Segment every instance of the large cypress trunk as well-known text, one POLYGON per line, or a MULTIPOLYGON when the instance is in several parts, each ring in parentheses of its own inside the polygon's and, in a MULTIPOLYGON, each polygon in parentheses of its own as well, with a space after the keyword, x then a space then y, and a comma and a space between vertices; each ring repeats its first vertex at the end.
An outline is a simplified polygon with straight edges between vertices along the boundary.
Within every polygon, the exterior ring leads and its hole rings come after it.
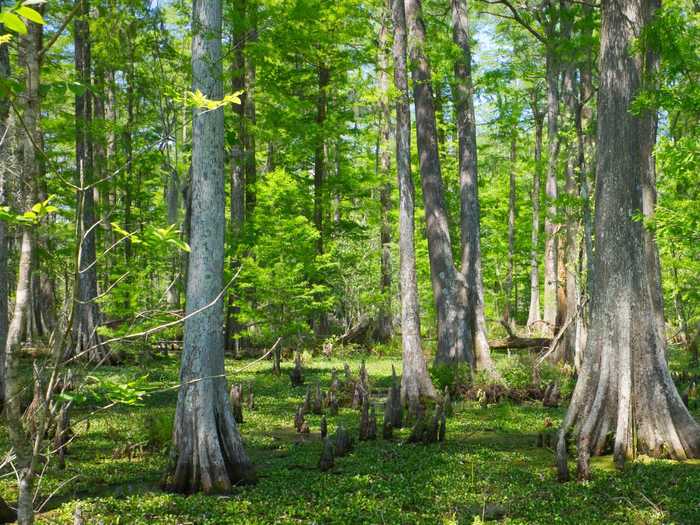
POLYGON ((478 193, 476 126, 473 96, 473 86, 471 70, 471 53, 468 22, 468 9, 466 0, 452 0, 452 19, 453 41, 462 51, 454 63, 455 79, 455 102, 457 113, 457 126, 459 141, 460 200, 461 205, 460 218, 462 261, 462 272, 465 277, 467 289, 467 310, 466 314, 470 321, 476 366, 477 370, 483 370, 493 377, 498 376, 490 354, 487 336, 484 309, 484 295, 481 262, 480 227, 480 207, 478 193))
MULTIPOLYGON (((228 492, 237 482, 253 480, 253 467, 247 456, 230 407, 224 373, 223 304, 221 296, 223 281, 225 214, 224 167, 224 121, 223 108, 208 111, 196 107, 193 117, 190 246, 186 315, 201 311, 186 319, 183 355, 180 374, 181 387, 179 392, 173 438, 172 468, 167 484, 172 490, 183 493, 203 492, 208 493, 228 492)), ((199 90, 209 99, 220 100, 223 95, 221 56, 222 6, 220 0, 194 0, 192 55, 193 91, 199 90)))
POLYGON ((651 18, 657 6, 655 0, 613 0, 603 5, 601 40, 601 78, 598 107, 598 155, 595 218, 595 249, 591 285, 590 328, 581 371, 557 444, 557 459, 560 479, 567 480, 566 435, 571 431, 578 439, 578 475, 584 479, 590 476, 589 455, 603 453, 609 433, 614 435, 613 451, 618 466, 640 453, 678 459, 700 456, 700 427, 686 409, 671 378, 665 355, 664 319, 658 254, 653 236, 635 216, 641 210, 647 217, 653 212, 655 201, 655 178, 652 154, 656 130, 655 115, 649 111, 636 116, 629 111, 631 103, 653 71, 655 58, 650 51, 641 56, 631 54, 632 45, 651 18))
POLYGON ((410 133, 411 129, 407 72, 407 36, 404 4, 404 0, 389 0, 392 4, 391 8, 394 27, 393 57, 394 61, 394 82, 398 94, 396 104, 396 159, 399 196, 399 238, 401 313, 401 328, 403 351, 403 368, 401 384, 401 400, 411 406, 416 406, 422 396, 434 398, 435 392, 422 351, 420 335, 420 323, 414 240, 414 211, 415 191, 411 170, 410 147, 410 133))
POLYGON ((408 45, 410 56, 416 117, 417 139, 425 212, 432 286, 437 315, 437 344, 436 363, 466 362, 474 367, 471 320, 466 316, 467 289, 464 277, 455 267, 443 191, 443 184, 439 160, 436 122, 429 62, 425 53, 426 39, 420 0, 405 0, 405 11, 407 23, 410 34, 408 45))

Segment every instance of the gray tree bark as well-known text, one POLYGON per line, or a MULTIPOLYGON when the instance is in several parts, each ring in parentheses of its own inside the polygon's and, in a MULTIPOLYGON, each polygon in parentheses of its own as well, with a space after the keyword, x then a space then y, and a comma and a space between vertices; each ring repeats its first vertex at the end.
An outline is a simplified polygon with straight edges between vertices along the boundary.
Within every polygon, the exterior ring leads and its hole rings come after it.
POLYGON ((551 0, 546 0, 545 7, 551 11, 545 25, 546 43, 547 125, 548 134, 548 162, 545 189, 548 203, 545 218, 544 294, 544 319, 549 336, 553 334, 557 324, 558 304, 558 243, 556 235, 558 228, 555 219, 557 211, 556 200, 558 195, 557 182, 557 169, 559 149, 558 124, 559 106, 559 65, 556 52, 556 31, 557 23, 556 8, 551 6, 551 0))
POLYGON ((443 191, 443 184, 439 159, 435 113, 433 98, 430 66, 425 51, 426 39, 420 0, 405 0, 405 13, 410 36, 408 40, 416 117, 417 139, 425 212, 432 286, 437 315, 437 352, 434 360, 439 363, 467 362, 474 369, 475 363, 473 349, 471 320, 466 315, 467 289, 464 277, 455 267, 443 191))
POLYGON ((666 349, 659 260, 654 237, 635 216, 641 210, 646 217, 653 213, 655 202, 655 177, 652 153, 656 131, 656 115, 649 111, 636 116, 629 111, 630 103, 651 78, 657 60, 650 51, 635 55, 630 50, 658 6, 655 0, 612 0, 603 5, 601 39, 601 67, 598 109, 598 154, 595 217, 595 248, 591 285, 590 328, 581 371, 568 411, 559 433, 557 447, 557 463, 560 480, 568 479, 566 437, 570 432, 578 440, 578 476, 584 480, 590 477, 589 455, 602 453, 609 435, 613 435, 613 452, 618 466, 640 453, 682 459, 700 456, 700 428, 686 408, 671 378, 665 354, 666 349))
MULTIPOLYGON (((0 411, 4 405, 5 399, 5 352, 8 328, 8 298, 9 294, 8 271, 7 225, 4 221, 0 221, 0 411)), ((7 205, 7 185, 11 172, 11 159, 14 160, 14 155, 11 138, 13 134, 10 121, 10 107, 9 100, 3 96, 0 100, 0 157, 3 161, 0 165, 0 206, 7 205)), ((0 80, 5 80, 9 78, 11 73, 11 66, 9 58, 9 46, 4 45, 0 47, 0 80)), ((0 25, 0 35, 5 34, 4 27, 0 25)))
POLYGON ((421 344, 419 306, 414 239, 414 221, 415 191, 411 170, 410 147, 410 134, 411 130, 407 68, 407 35, 404 5, 404 0, 390 0, 394 31, 393 53, 394 67, 394 84, 397 92, 396 107, 396 160, 399 197, 399 240, 400 274, 401 324, 403 368, 401 383, 401 400, 411 406, 416 406, 422 397, 435 397, 435 390, 429 375, 421 344))
POLYGON ((514 268, 515 232, 516 208, 516 183, 515 179, 516 149, 516 136, 514 132, 511 137, 509 158, 510 162, 509 179, 509 196, 508 219, 508 265, 505 286, 505 301, 503 319, 510 326, 514 326, 514 321, 512 317, 514 313, 513 286, 514 268))
MULTIPOLYGON (((211 305, 185 321, 184 347, 180 374, 181 388, 179 392, 173 437, 172 468, 167 484, 173 490, 183 493, 203 492, 208 493, 229 492, 234 484, 254 479, 253 467, 246 453, 230 407, 224 373, 223 302, 219 296, 223 285, 225 211, 224 194, 224 122, 223 107, 212 111, 195 108, 193 117, 191 203, 191 231, 186 313, 190 314, 211 305)), ((221 56, 222 6, 220 0, 194 0, 192 54, 193 90, 199 89, 208 99, 219 100, 223 97, 221 56)))
POLYGON ((391 134, 391 115, 389 103, 389 84, 390 26, 391 10, 388 6, 382 11, 383 16, 378 39, 378 60, 379 126, 377 148, 377 168, 379 177, 382 182, 380 193, 380 217, 381 268, 380 285, 382 296, 378 317, 377 337, 379 341, 386 342, 391 338, 393 330, 392 323, 391 280, 391 225, 389 216, 391 209, 391 154, 390 150, 391 134))
MULTIPOLYGON (((35 245, 33 227, 29 225, 22 227, 22 238, 16 287, 14 312, 8 331, 5 349, 6 357, 5 413, 10 440, 17 456, 16 465, 19 481, 17 512, 17 520, 20 525, 31 525, 34 521, 32 488, 34 479, 31 444, 21 422, 21 395, 23 386, 20 379, 19 358, 22 337, 31 308, 31 279, 35 245)), ((39 50, 42 42, 42 26, 29 22, 27 34, 20 38, 20 61, 25 70, 25 90, 21 99, 23 110, 22 120, 24 131, 20 147, 22 154, 22 179, 20 183, 21 206, 29 210, 36 200, 36 182, 41 173, 41 163, 38 149, 41 143, 40 134, 40 98, 39 94, 40 78, 39 50)))
POLYGON ((97 283, 94 192, 91 186, 94 179, 92 158, 93 154, 93 141, 91 136, 92 110, 91 92, 88 88, 91 83, 91 57, 88 18, 90 10, 88 0, 75 0, 82 4, 74 23, 75 32, 75 65, 78 78, 85 90, 75 96, 76 148, 76 185, 82 188, 78 193, 78 200, 83 202, 76 207, 82 210, 80 229, 80 238, 76 241, 80 243, 79 280, 75 284, 79 289, 79 302, 77 306, 77 321, 74 331, 75 342, 72 355, 80 356, 94 362, 109 362, 110 356, 109 347, 103 343, 101 336, 96 332, 101 322, 101 314, 99 306, 95 300, 98 295, 97 283))
MULTIPOLYGON (((233 92, 241 92, 240 103, 232 106, 236 116, 237 130, 236 140, 231 149, 230 208, 231 241, 237 249, 241 241, 246 215, 246 185, 247 149, 251 143, 248 137, 249 127, 246 116, 246 107, 248 99, 248 91, 246 87, 246 58, 245 54, 246 38, 246 0, 236 0, 234 4, 235 16, 233 21, 231 79, 233 92)), ((226 308, 225 349, 236 356, 240 355, 241 341, 237 336, 241 329, 238 317, 241 308, 236 302, 236 289, 229 289, 226 308)), ((231 270, 235 273, 239 265, 238 260, 233 260, 231 270)))
POLYGON ((539 103, 536 92, 532 92, 530 103, 535 127, 535 168, 533 174, 533 181, 531 197, 532 207, 532 218, 530 260, 530 300, 527 325, 532 330, 542 319, 540 308, 539 265, 540 200, 542 171, 542 154, 544 113, 539 109, 539 103))
POLYGON ((461 52, 454 64, 455 80, 455 102, 457 113, 457 127, 459 138, 460 208, 460 221, 462 260, 462 273, 465 278, 467 289, 467 316, 470 320, 476 367, 494 378, 498 375, 490 355, 484 310, 484 294, 481 261, 480 226, 480 207, 478 193, 476 126, 474 110, 473 87, 471 68, 471 52, 468 21, 468 8, 466 0, 452 0, 452 19, 453 41, 460 48, 461 52))
POLYGON ((244 157, 245 167, 246 215, 251 216, 255 208, 256 200, 257 165, 256 160, 256 143, 254 131, 256 120, 255 91, 256 77, 256 67, 254 59, 249 50, 249 44, 257 42, 257 0, 243 0, 246 5, 245 12, 248 23, 247 32, 244 38, 246 52, 244 61, 245 69, 245 98, 244 113, 246 122, 245 147, 245 153, 244 157))

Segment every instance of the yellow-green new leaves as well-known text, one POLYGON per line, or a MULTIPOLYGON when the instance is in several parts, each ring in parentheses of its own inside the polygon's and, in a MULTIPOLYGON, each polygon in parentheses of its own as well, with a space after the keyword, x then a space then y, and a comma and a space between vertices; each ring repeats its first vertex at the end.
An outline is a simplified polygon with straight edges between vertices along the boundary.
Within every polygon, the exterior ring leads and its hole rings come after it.
POLYGON ((22 5, 15 10, 15 13, 30 21, 34 22, 40 25, 44 25, 45 21, 40 13, 26 5, 22 5))
MULTIPOLYGON (((27 20, 41 25, 45 24, 44 20, 40 13, 28 5, 35 5, 43 3, 43 1, 35 0, 27 0, 21 5, 10 11, 0 13, 0 22, 8 29, 22 35, 27 34, 27 26, 20 16, 27 20)), ((9 35, 3 35, 0 39, 0 45, 9 42, 9 35)))
POLYGON ((6 35, 0 35, 0 45, 6 44, 10 42, 12 38, 12 35, 8 34, 4 34, 6 35))
POLYGON ((116 223, 111 223, 112 229, 123 238, 129 237, 129 240, 134 244, 142 244, 152 249, 158 249, 167 248, 169 244, 184 252, 190 252, 190 248, 188 244, 180 239, 180 230, 175 229, 175 225, 171 225, 165 228, 149 227, 142 232, 142 234, 130 233, 121 227, 116 223))
POLYGON ((0 21, 6 28, 15 32, 22 35, 27 34, 27 28, 24 22, 15 14, 11 12, 0 13, 0 21))
POLYGON ((10 223, 20 224, 39 224, 42 219, 47 216, 58 211, 58 207, 49 204, 54 196, 51 196, 44 201, 36 203, 31 209, 23 213, 16 214, 12 212, 9 206, 0 206, 0 220, 10 223))
POLYGON ((187 97, 189 105, 196 108, 208 110, 214 110, 229 104, 241 104, 240 95, 244 92, 238 91, 224 96, 222 100, 212 100, 207 98, 199 89, 194 92, 188 92, 187 97))

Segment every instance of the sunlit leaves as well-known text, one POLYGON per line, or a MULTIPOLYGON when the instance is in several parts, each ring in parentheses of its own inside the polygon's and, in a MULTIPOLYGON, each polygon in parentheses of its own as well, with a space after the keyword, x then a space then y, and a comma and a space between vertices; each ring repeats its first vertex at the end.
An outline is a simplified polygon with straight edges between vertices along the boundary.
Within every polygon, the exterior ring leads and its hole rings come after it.
MULTIPOLYGON (((0 22, 8 29, 24 36, 28 31, 25 23, 20 16, 27 20, 41 25, 45 24, 44 20, 40 13, 28 6, 44 3, 36 0, 30 0, 26 2, 10 11, 0 12, 0 22)), ((3 35, 0 39, 0 44, 8 43, 10 39, 3 35)))
POLYGON ((0 23, 4 24, 6 28, 7 28, 21 35, 27 34, 27 28, 23 21, 15 14, 11 12, 0 13, 0 23))
POLYGON ((46 24, 41 14, 35 10, 25 5, 22 5, 15 10, 15 13, 30 21, 34 22, 41 25, 46 24))
POLYGON ((240 104, 241 102, 240 97, 243 91, 238 91, 225 96, 220 100, 214 100, 207 98, 199 89, 194 92, 188 92, 188 103, 191 107, 208 110, 214 110, 230 104, 240 104))

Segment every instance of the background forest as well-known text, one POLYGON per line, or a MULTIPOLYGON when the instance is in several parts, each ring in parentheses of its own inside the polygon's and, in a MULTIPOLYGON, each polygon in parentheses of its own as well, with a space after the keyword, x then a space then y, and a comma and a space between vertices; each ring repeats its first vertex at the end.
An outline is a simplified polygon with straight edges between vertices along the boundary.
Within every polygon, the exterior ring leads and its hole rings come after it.
MULTIPOLYGON (((213 34, 203 4, 166 0, 28 0, 19 4, 0 0, 0 324, 4 457, 0 496, 45 523, 354 523, 481 523, 699 523, 700 474, 694 461, 650 446, 649 456, 616 473, 605 460, 594 460, 594 482, 558 485, 554 466, 555 435, 583 366, 591 319, 591 291, 597 222, 598 156, 618 146, 601 142, 599 101, 606 70, 600 60, 602 4, 592 1, 406 0, 403 52, 399 48, 396 0, 229 0, 221 8, 221 35, 213 34), (175 412, 178 384, 206 376, 187 349, 199 333, 202 348, 215 347, 217 326, 223 334, 225 364, 210 373, 228 375, 237 424, 232 425, 245 465, 255 464, 259 483, 214 504, 204 495, 184 497, 160 491, 161 483, 178 492, 209 492, 205 482, 184 487, 166 476, 187 420, 184 388, 175 412), (358 430, 361 441, 376 411, 385 411, 400 445, 384 440, 356 449, 329 481, 315 466, 327 443, 322 428, 358 430), (217 213, 221 191, 225 191, 223 272, 218 294, 185 301, 193 269, 217 260, 217 249, 191 239, 206 213, 217 213), (451 275, 460 266, 466 277, 468 331, 462 354, 447 342, 451 275), (448 419, 446 441, 432 447, 407 447, 422 420, 432 421, 434 407, 448 419), (196 142, 198 118, 223 114, 223 160, 211 134, 196 142), (212 301, 224 304, 221 322, 195 327, 191 313, 212 301), (416 307, 401 307, 413 286, 404 249, 415 246, 416 307), (205 194, 200 173, 215 173, 221 160, 223 184, 205 194), (426 144, 434 143, 440 195, 431 184, 426 144), (402 121, 410 125, 410 163, 401 159, 402 121), (392 403, 407 405, 406 423, 391 420, 392 403), (396 57, 408 54, 404 90, 396 57), (436 116, 433 136, 425 116, 428 99, 436 116), (326 388, 339 394, 335 415, 326 388)), ((668 0, 641 24, 626 48, 631 56, 654 58, 625 112, 640 120, 654 114, 655 205, 652 214, 637 208, 633 218, 657 241, 669 375, 697 420, 700 324, 700 10, 692 0, 668 0)), ((639 7, 632 0, 610 0, 609 6, 639 7)), ((623 242, 616 259, 635 260, 623 242)))

